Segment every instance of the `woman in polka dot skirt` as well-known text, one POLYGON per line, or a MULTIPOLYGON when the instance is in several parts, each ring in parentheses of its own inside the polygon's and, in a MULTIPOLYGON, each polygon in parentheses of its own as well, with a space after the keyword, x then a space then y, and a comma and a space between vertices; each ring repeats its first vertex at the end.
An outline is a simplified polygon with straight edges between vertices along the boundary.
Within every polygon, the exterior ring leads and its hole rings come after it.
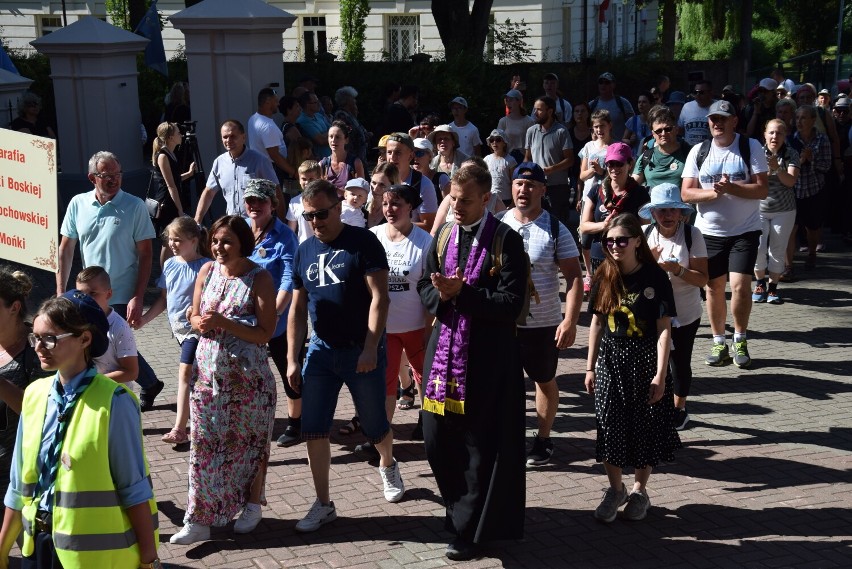
POLYGON ((637 521, 644 518, 650 505, 646 487, 652 468, 662 461, 673 461, 673 450, 681 446, 673 421, 674 412, 671 379, 668 368, 672 316, 676 316, 672 287, 666 274, 657 264, 647 244, 638 219, 627 212, 610 220, 603 232, 601 240, 605 250, 605 260, 595 273, 588 308, 593 315, 590 331, 585 385, 588 392, 595 395, 597 434, 596 459, 603 462, 609 482, 602 501, 595 511, 595 517, 602 522, 611 522, 616 518, 619 508, 626 503, 623 515, 625 519, 637 521), (635 468, 633 489, 629 494, 622 480, 622 470, 629 467, 635 468))

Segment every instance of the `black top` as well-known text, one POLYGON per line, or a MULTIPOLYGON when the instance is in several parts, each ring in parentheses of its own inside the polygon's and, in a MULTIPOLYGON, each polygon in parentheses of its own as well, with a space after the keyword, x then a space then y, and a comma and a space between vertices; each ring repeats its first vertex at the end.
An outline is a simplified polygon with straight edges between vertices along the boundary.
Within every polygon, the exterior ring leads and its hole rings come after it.
POLYGON ((588 312, 604 317, 603 327, 604 335, 617 337, 656 338, 656 320, 664 316, 675 317, 676 313, 672 286, 667 274, 655 263, 645 263, 634 273, 622 277, 626 293, 620 306, 611 314, 602 314, 594 310, 595 303, 600 283, 595 282, 589 295, 588 312))

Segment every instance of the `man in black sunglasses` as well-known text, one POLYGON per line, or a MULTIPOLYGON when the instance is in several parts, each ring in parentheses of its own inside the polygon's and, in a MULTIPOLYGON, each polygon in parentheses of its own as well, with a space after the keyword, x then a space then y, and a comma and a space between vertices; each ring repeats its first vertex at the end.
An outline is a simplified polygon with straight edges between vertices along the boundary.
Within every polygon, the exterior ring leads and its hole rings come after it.
POLYGON ((307 185, 302 195, 303 217, 309 221, 314 234, 300 245, 293 262, 293 294, 288 323, 288 361, 287 378, 292 388, 302 393, 302 436, 305 440, 317 498, 306 517, 295 525, 296 531, 311 532, 336 519, 336 510, 329 493, 330 448, 328 439, 339 392, 343 384, 347 385, 359 414, 361 428, 380 455, 379 471, 383 482, 385 499, 391 503, 402 499, 404 487, 397 462, 393 457, 393 437, 385 410, 386 393, 385 382, 386 361, 384 332, 389 304, 388 289, 388 266, 386 254, 377 237, 366 229, 344 224, 341 220, 341 206, 336 187, 326 180, 315 180, 307 185), (298 361, 309 313, 313 330, 302 373, 298 361))
POLYGON ((707 117, 710 107, 715 101, 712 91, 712 81, 704 80, 695 85, 693 93, 694 99, 683 106, 678 121, 678 126, 682 135, 689 145, 693 146, 711 138, 707 117))

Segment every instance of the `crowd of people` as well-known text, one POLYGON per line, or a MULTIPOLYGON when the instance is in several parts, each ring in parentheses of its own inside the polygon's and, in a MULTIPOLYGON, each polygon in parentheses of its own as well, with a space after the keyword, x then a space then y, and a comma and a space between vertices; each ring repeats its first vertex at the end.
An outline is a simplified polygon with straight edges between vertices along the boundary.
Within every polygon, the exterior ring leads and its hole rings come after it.
POLYGON ((164 385, 137 351, 133 333, 165 312, 178 347, 177 416, 163 443, 190 446, 185 525, 169 541, 185 545, 209 539, 211 527, 233 523, 235 533, 251 533, 261 520, 277 397, 270 357, 282 379, 288 414, 279 448, 305 443, 316 499, 294 529, 309 533, 337 519, 331 484, 329 439, 340 391, 345 384, 358 411, 340 433, 362 431, 368 442, 360 448, 378 459, 383 498, 394 504, 404 498, 405 486, 393 442, 394 411, 420 407, 416 430, 444 501, 449 559, 472 559, 485 541, 523 536, 526 468, 548 464, 555 450, 551 433, 558 406, 557 366, 561 351, 575 344, 584 296, 591 316, 584 388, 595 397, 596 459, 603 464, 609 484, 593 515, 602 522, 644 519, 651 505, 647 487, 654 467, 673 460, 687 424, 694 343, 705 305, 713 339, 704 363, 749 368, 748 325, 753 302, 784 303, 778 283, 792 278, 797 228, 803 229, 807 271, 817 264, 826 199, 842 181, 849 134, 849 98, 813 105, 817 90, 807 83, 790 90, 781 78, 761 79, 743 108, 727 86, 716 99, 710 81, 696 83, 691 101, 662 81, 632 104, 615 93, 615 76, 607 71, 598 76, 598 98, 573 104, 563 97, 556 74, 548 73, 528 115, 516 81, 505 95, 506 114, 483 141, 462 95, 448 102, 447 124, 434 115, 417 117, 418 89, 403 86, 389 99, 383 123, 372 134, 358 121, 357 90, 338 88, 335 109, 324 109, 311 77, 281 100, 270 87, 258 92, 257 111, 245 122, 229 117, 220 126, 223 153, 215 159, 194 211, 182 188, 197 166, 179 162, 180 128, 168 120, 158 127, 151 162, 158 174, 155 210, 123 190, 120 158, 104 150, 87 164, 92 190, 72 198, 62 223, 55 297, 42 303, 31 325, 24 319, 30 283, 26 275, 0 266, 0 403, 6 421, 0 457, 9 484, 0 542, 0 568, 23 529, 22 553, 26 567, 157 566, 157 510, 143 446, 140 413, 151 408, 164 385), (142 301, 152 270, 155 235, 161 241, 159 295, 146 312, 142 301), (536 428, 528 449, 525 443, 525 375, 534 384, 536 428), (205 227, 203 221, 217 192, 225 196, 226 214, 205 227), (84 267, 66 291, 76 246, 84 267), (730 347, 726 332, 728 283, 733 334, 730 347), (371 168, 366 157, 374 138, 380 160, 371 168), (139 402, 126 385, 135 380, 142 387, 139 402), (622 480, 625 468, 635 471, 631 489, 622 480))

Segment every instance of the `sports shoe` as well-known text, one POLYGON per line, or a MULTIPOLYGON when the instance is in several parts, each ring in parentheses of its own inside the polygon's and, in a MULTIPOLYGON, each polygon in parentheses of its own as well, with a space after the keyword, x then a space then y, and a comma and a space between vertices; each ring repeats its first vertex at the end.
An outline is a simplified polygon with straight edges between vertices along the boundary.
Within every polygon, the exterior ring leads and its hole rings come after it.
POLYGON ((180 531, 172 536, 169 541, 173 544, 187 545, 201 541, 205 541, 210 539, 210 526, 193 523, 186 523, 180 531))
POLYGON ((807 252, 808 250, 808 246, 806 245, 802 245, 804 246, 800 246, 798 249, 799 252, 807 252))
POLYGON ((679 431, 684 430, 691 418, 685 408, 681 409, 676 408, 675 410, 673 422, 676 430, 679 431))
POLYGON ((254 530, 261 520, 262 518, 262 511, 260 506, 249 508, 250 504, 246 504, 240 516, 234 524, 234 533, 239 534, 247 534, 254 530))
POLYGON ((627 504, 624 509, 623 514, 624 519, 632 521, 638 521, 645 518, 650 505, 650 501, 645 491, 640 492, 632 491, 628 497, 627 504))
POLYGON ((544 465, 550 462, 554 447, 551 438, 545 438, 541 437, 536 433, 533 443, 532 448, 528 454, 526 463, 530 466, 544 465))
POLYGON ((727 344, 714 343, 709 354, 705 359, 705 364, 712 366, 720 366, 730 359, 730 356, 727 344))
POLYGON ((140 410, 144 412, 153 408, 154 402, 157 396, 161 393, 164 388, 164 382, 158 380, 154 386, 146 390, 142 390, 139 397, 140 403, 140 410))
POLYGON ((333 521, 337 518, 336 509, 332 501, 327 505, 323 505, 317 498, 305 517, 296 524, 295 530, 301 532, 311 532, 315 531, 324 525, 333 521))
POLYGON ((301 434, 300 429, 289 423, 284 432, 277 440, 277 446, 282 447, 288 447, 293 446, 301 442, 301 434))
POLYGON ((778 305, 783 304, 783 301, 779 295, 777 291, 771 291, 768 293, 767 302, 769 304, 773 304, 778 305))
POLYGON ((379 471, 383 482, 384 490, 384 497, 388 502, 393 503, 400 501, 404 493, 404 485, 399 468, 398 462, 394 459, 394 464, 389 467, 379 467, 379 471))
POLYGON ((620 491, 616 491, 611 487, 607 488, 601 502, 594 512, 594 516, 597 520, 608 523, 613 521, 616 517, 620 506, 627 502, 628 498, 626 487, 622 484, 620 491))
POLYGON ((741 368, 750 366, 751 362, 747 346, 747 340, 744 339, 740 342, 733 342, 734 355, 733 360, 735 365, 741 368))
POLYGON ((754 289, 752 296, 752 300, 758 303, 762 303, 767 301, 767 290, 764 283, 759 280, 754 289))

